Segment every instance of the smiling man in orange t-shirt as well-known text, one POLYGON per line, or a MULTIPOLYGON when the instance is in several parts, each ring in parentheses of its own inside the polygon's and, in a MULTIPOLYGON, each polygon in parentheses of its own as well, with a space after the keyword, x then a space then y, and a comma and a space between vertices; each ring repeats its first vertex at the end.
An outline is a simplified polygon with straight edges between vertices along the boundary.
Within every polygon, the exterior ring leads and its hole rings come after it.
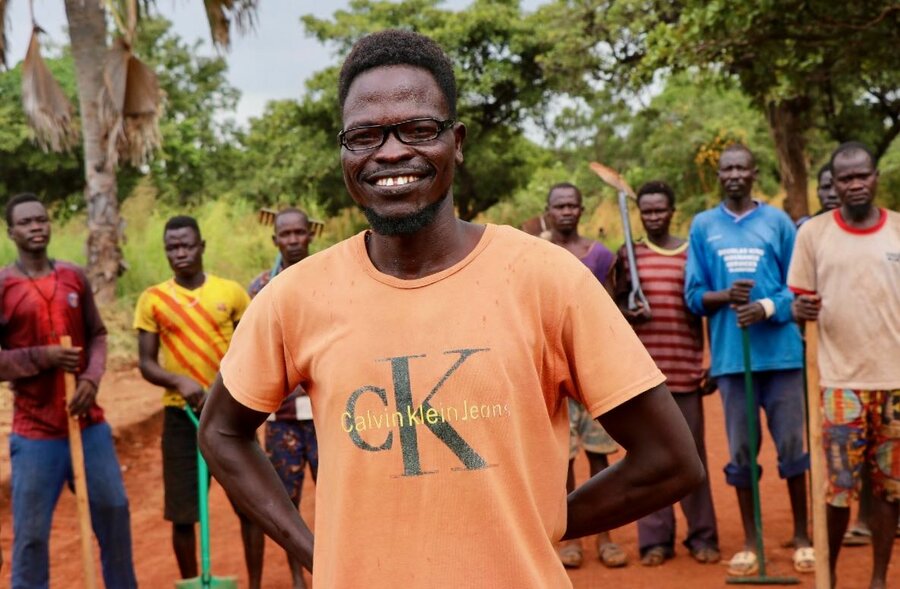
POLYGON ((677 499, 702 479, 703 471, 688 429, 663 382, 664 378, 599 283, 582 263, 563 249, 508 227, 474 225, 455 217, 452 194, 454 171, 462 162, 466 127, 456 120, 456 93, 452 65, 434 41, 412 32, 389 30, 360 39, 342 67, 339 92, 344 129, 340 134, 342 163, 347 190, 366 215, 372 228, 282 271, 253 301, 238 328, 204 412, 200 441, 215 476, 247 513, 313 573, 319 587, 572 587, 554 548, 555 540, 585 536, 620 525, 677 499), (320 449, 315 542, 253 437, 256 429, 298 384, 309 392, 320 449), (626 451, 626 457, 567 496, 568 396, 584 404, 626 451))

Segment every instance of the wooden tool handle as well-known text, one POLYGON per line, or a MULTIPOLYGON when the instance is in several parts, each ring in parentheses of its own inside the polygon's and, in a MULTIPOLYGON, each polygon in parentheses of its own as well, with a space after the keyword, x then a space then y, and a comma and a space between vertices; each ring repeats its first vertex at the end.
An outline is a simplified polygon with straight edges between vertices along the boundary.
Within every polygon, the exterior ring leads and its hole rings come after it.
POLYGON ((818 335, 816 322, 807 322, 805 328, 806 341, 807 407, 811 469, 810 477, 812 506, 813 540, 815 548, 815 589, 831 589, 829 564, 829 550, 825 494, 826 488, 825 451, 822 445, 822 412, 818 365, 818 335))
MULTIPOLYGON (((92 529, 84 462, 84 457, 79 419, 68 413, 68 429, 71 459, 72 465, 80 531, 84 577, 84 588, 89 589, 97 589, 96 573, 92 545, 92 529)), ((76 392, 76 379, 73 373, 66 371, 64 374, 65 384, 66 405, 70 404, 76 392)), ((64 347, 72 347, 71 337, 66 335, 60 337, 60 344, 64 347)))

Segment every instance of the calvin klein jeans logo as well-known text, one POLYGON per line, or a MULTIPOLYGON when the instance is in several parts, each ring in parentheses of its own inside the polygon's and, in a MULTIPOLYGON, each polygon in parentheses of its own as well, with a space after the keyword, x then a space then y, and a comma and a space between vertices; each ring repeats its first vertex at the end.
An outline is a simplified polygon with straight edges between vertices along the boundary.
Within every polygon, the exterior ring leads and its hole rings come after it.
MULTIPOLYGON (((425 358, 425 354, 388 358, 380 360, 391 364, 393 395, 397 410, 392 415, 385 411, 384 426, 392 425, 399 429, 399 438, 404 467, 403 476, 420 476, 438 471, 424 471, 420 462, 418 426, 423 426, 449 448, 460 461, 465 470, 476 470, 486 468, 488 464, 461 436, 441 412, 433 406, 432 402, 441 389, 459 368, 471 357, 489 348, 451 350, 443 353, 457 358, 435 384, 419 406, 414 406, 410 373, 410 361, 425 358)), ((387 451, 393 449, 394 431, 389 431, 381 444, 376 446, 363 439, 359 428, 351 426, 357 419, 357 403, 364 394, 375 394, 386 409, 388 405, 388 393, 384 388, 373 385, 365 385, 352 392, 348 398, 342 420, 351 427, 343 427, 355 445, 363 450, 371 452, 387 451)))

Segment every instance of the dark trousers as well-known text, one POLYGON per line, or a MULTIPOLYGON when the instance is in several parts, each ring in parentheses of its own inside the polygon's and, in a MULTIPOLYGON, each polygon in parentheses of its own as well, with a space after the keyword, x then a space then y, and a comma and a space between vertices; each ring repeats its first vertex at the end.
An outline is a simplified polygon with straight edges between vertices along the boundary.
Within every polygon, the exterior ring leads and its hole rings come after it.
MULTIPOLYGON (((688 525, 687 537, 684 542, 686 548, 695 550, 705 547, 718 548, 718 539, 716 519, 708 476, 701 485, 681 500, 680 504, 688 525)), ((675 516, 673 506, 668 506, 638 520, 638 538, 641 555, 654 546, 662 546, 674 552, 675 532, 675 516)), ((675 393, 673 397, 684 416, 691 431, 704 468, 708 467, 705 443, 702 397, 698 391, 690 393, 675 393)))

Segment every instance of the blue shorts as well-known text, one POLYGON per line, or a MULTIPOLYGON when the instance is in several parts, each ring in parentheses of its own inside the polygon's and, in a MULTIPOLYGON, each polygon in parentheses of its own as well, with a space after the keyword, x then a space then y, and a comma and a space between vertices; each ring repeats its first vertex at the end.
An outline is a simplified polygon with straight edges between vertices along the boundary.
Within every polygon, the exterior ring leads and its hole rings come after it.
MULTIPOLYGON (((757 409, 757 455, 761 444, 761 425, 758 408, 762 408, 765 413, 768 427, 776 448, 779 474, 782 479, 792 478, 805 472, 809 467, 809 456, 804 447, 804 403, 802 370, 797 369, 753 372, 753 383, 757 409)), ((741 488, 749 488, 751 484, 749 438, 747 424, 744 377, 742 373, 717 376, 717 383, 722 396, 731 461, 725 466, 726 482, 730 485, 741 488)))

